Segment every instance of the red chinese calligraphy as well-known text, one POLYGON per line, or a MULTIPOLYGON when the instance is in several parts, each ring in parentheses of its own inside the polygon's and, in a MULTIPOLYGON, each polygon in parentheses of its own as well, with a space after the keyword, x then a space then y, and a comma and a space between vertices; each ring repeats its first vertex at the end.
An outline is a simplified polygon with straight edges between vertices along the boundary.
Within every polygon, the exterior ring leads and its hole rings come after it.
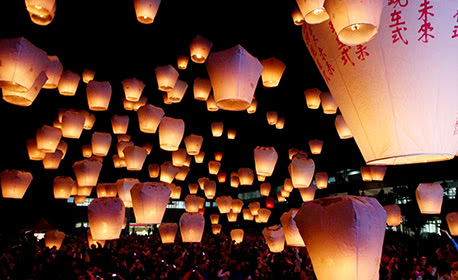
POLYGON ((357 49, 355 53, 356 54, 358 59, 364 61, 366 58, 366 56, 369 56, 369 53, 366 51, 367 47, 362 45, 357 45, 357 49))
MULTIPOLYGON (((451 37, 451 38, 455 38, 458 37, 458 25, 455 25, 454 28, 453 33, 451 37)), ((455 17, 458 24, 458 9, 456 13, 453 17, 454 19, 455 17)))
POLYGON ((406 23, 405 21, 401 21, 402 19, 402 10, 397 10, 396 8, 399 4, 399 7, 406 7, 408 4, 408 0, 405 0, 404 4, 401 0, 388 0, 388 4, 389 6, 393 5, 394 11, 390 14, 391 18, 391 23, 389 26, 392 30, 392 39, 393 39, 392 43, 396 43, 400 40, 402 42, 406 45, 408 45, 408 40, 404 38, 403 34, 401 33, 407 30, 406 23))
POLYGON ((313 32, 312 28, 309 25, 306 29, 304 36, 304 39, 318 67, 324 78, 327 82, 331 80, 326 72, 327 70, 330 75, 333 75, 334 69, 331 64, 327 61, 326 55, 323 50, 323 49, 318 46, 319 39, 317 37, 313 32), (320 60, 323 60, 326 65, 327 69, 324 69, 324 68, 320 60), (330 72, 329 68, 333 70, 330 72))
POLYGON ((338 45, 338 50, 342 51, 341 52, 341 58, 343 62, 343 65, 347 65, 347 63, 352 64, 350 65, 355 66, 355 64, 352 60, 349 54, 349 52, 351 49, 351 47, 344 44, 340 41, 336 32, 333 26, 331 21, 329 21, 329 26, 332 33, 336 35, 336 41, 338 45))
POLYGON ((423 20, 423 24, 420 27, 418 31, 421 35, 418 39, 418 41, 421 41, 425 43, 429 43, 428 38, 435 38, 435 36, 430 33, 430 32, 434 30, 434 28, 429 20, 429 16, 434 16, 434 15, 430 10, 434 7, 431 5, 429 0, 422 0, 424 1, 420 4, 420 8, 418 11, 420 14, 419 20, 423 20))
POLYGON ((408 0, 405 0, 404 4, 403 2, 402 4, 402 0, 388 0, 388 6, 394 5, 393 9, 394 8, 395 8, 399 5, 401 7, 406 7, 408 4, 408 0))

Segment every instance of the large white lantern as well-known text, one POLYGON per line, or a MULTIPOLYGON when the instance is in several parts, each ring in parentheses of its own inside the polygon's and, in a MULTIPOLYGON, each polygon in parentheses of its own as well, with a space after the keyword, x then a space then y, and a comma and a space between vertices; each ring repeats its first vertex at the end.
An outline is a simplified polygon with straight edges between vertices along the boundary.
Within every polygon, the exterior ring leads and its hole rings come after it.
POLYGON ((430 183, 420 183, 416 190, 416 197, 418 205, 422 214, 440 214, 441 212, 442 203, 443 199, 444 191, 440 184, 436 183, 428 184, 430 183))
POLYGON ((176 119, 168 117, 163 117, 159 126, 159 138, 160 148, 167 151, 177 151, 180 144, 184 133, 185 125, 184 121, 180 119, 176 119))
POLYGON ((175 223, 162 223, 159 227, 159 231, 162 243, 165 244, 170 244, 174 243, 177 231, 178 231, 178 225, 175 223))
POLYGON ((292 182, 295 188, 307 188, 310 184, 313 178, 315 167, 314 161, 301 154, 296 154, 293 159, 289 166, 289 173, 291 177, 292 182))
POLYGON ((200 242, 202 237, 205 225, 205 220, 202 214, 196 213, 183 213, 179 221, 181 237, 183 242, 188 243, 196 242, 200 242))
POLYGON ((278 159, 278 155, 274 147, 261 147, 259 146, 255 148, 254 153, 255 166, 257 175, 266 176, 271 176, 274 170, 276 163, 278 159))
POLYGON ((166 208, 171 192, 168 184, 160 182, 147 182, 137 184, 131 189, 131 193, 133 208, 136 220, 137 223, 156 224, 160 224, 164 215, 166 208))
POLYGON ((123 202, 118 198, 96 198, 89 204, 88 209, 88 217, 89 225, 91 230, 92 238, 95 240, 109 240, 118 239, 120 235, 123 225, 125 217, 125 208, 123 202))

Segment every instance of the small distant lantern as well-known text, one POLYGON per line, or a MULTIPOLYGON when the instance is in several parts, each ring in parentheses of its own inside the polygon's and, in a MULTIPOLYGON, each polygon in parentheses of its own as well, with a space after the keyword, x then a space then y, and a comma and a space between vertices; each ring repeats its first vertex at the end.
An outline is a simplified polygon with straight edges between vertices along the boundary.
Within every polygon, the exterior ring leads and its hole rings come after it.
POLYGON ((85 144, 87 145, 82 145, 82 153, 83 157, 88 158, 90 158, 92 155, 92 146, 89 144, 85 144))
POLYGON ((218 224, 220 215, 218 214, 211 214, 210 216, 210 220, 212 225, 217 224, 218 224))
POLYGON ((58 169, 59 166, 63 155, 62 151, 58 150, 57 150, 53 153, 46 153, 46 154, 42 162, 44 167, 44 169, 58 169))
POLYGON ((304 17, 300 11, 297 7, 294 7, 293 12, 292 10, 292 15, 293 21, 295 25, 300 26, 304 24, 305 22, 305 21, 304 17))
POLYGON ((321 140, 315 139, 313 140, 309 140, 309 144, 310 148, 312 154, 321 154, 322 149, 324 142, 321 140))
POLYGON ((232 205, 232 197, 228 196, 220 196, 216 198, 216 202, 218 209, 219 210, 221 214, 229 213, 231 209, 232 205))
POLYGON ((119 179, 116 181, 116 185, 117 191, 119 197, 123 202, 126 208, 127 207, 131 208, 133 207, 132 202, 131 192, 130 192, 134 185, 139 183, 141 182, 137 179, 131 178, 122 178, 124 179, 119 179))
MULTIPOLYGON (((276 163, 278 159, 278 155, 274 147, 263 147, 257 146, 254 150, 254 156, 256 172, 258 175, 265 176, 271 176, 274 170, 276 163)), ((240 177, 240 172, 239 175, 240 177)))
POLYGON ((107 197, 116 197, 117 193, 117 185, 113 183, 98 183, 97 187, 96 188, 97 196, 98 198, 107 197))
POLYGON ((82 187, 78 186, 77 191, 77 195, 79 196, 86 197, 91 195, 93 187, 92 186, 86 187, 82 187))
POLYGON ((204 189, 205 197, 206 195, 207 199, 213 199, 215 197, 216 191, 216 182, 212 180, 209 180, 205 182, 204 189))
POLYGON ((106 82, 90 81, 87 86, 86 90, 88 105, 90 110, 95 111, 107 111, 111 98, 112 92, 112 88, 109 82, 105 81, 106 82))
POLYGON ((323 189, 327 188, 328 182, 328 176, 326 172, 317 172, 315 175, 315 179, 316 185, 318 189, 323 189))
POLYGON ((383 207, 387 214, 387 222, 386 222, 388 226, 398 226, 401 224, 402 218, 401 214, 401 210, 399 206, 395 204, 391 204, 393 205, 389 205, 383 206, 383 207))
POLYGON ((85 122, 85 116, 78 111, 71 110, 67 110, 63 115, 62 120, 62 129, 61 127, 63 137, 75 139, 79 139, 83 130, 85 122))
POLYGON ((22 199, 33 178, 32 174, 28 172, 17 170, 5 170, 0 173, 0 182, 2 193, 3 198, 7 198, 22 199))
POLYGON ((181 187, 177 186, 174 184, 170 184, 169 187, 171 191, 170 198, 173 199, 180 199, 181 195, 181 187))
POLYGON ((178 69, 183 70, 185 70, 186 69, 188 65, 189 59, 187 56, 178 56, 177 59, 177 65, 178 69))
POLYGON ((145 24, 149 24, 153 23, 160 5, 161 1, 162 0, 134 0, 134 5, 137 19, 140 23, 145 24))
POLYGON ((169 65, 165 66, 160 66, 155 68, 155 72, 158 86, 159 90, 167 92, 170 91, 174 88, 177 81, 179 75, 177 71, 175 70, 173 66, 169 65))
POLYGON ((287 246, 300 247, 305 247, 305 245, 294 220, 295 215, 296 216, 298 209, 290 209, 289 211, 284 213, 281 217, 280 219, 284 232, 287 246))
POLYGON ((154 106, 150 104, 148 104, 143 106, 137 111, 140 131, 144 132, 145 133, 156 133, 156 131, 164 115, 165 114, 163 109, 159 107, 154 106))
POLYGON ((46 75, 48 79, 43 87, 43 88, 48 89, 56 89, 58 86, 63 70, 63 66, 58 57, 56 56, 48 56, 50 63, 47 68, 46 71, 46 75))
POLYGON ((335 114, 337 111, 337 104, 334 99, 331 93, 329 92, 322 92, 320 96, 322 106, 324 114, 335 114))
POLYGON ((278 119, 278 115, 277 112, 273 111, 268 111, 266 114, 268 124, 271 125, 275 125, 278 119))
POLYGON ((262 232, 270 251, 273 253, 279 253, 283 251, 284 249, 285 240, 285 236, 283 228, 277 225, 276 225, 264 228, 262 232))
POLYGON ((285 122, 285 118, 283 117, 279 117, 275 125, 276 129, 283 129, 284 127, 285 122))
POLYGON ((266 177, 261 175, 257 175, 257 180, 260 182, 264 182, 266 178, 266 177))
POLYGON ((281 189, 280 193, 282 197, 287 198, 290 196, 290 192, 286 190, 282 189, 281 189))
POLYGON ((118 239, 120 235, 123 226, 125 215, 125 208, 123 202, 118 198, 96 198, 89 204, 88 209, 88 218, 89 224, 91 231, 92 236, 94 240, 109 240, 118 239))
POLYGON ((251 213, 253 216, 257 216, 260 208, 260 203, 258 202, 251 202, 249 205, 249 209, 251 213))
POLYGON ((85 119, 84 129, 87 130, 93 129, 92 128, 94 124, 96 119, 94 115, 91 113, 87 113, 89 112, 84 111, 85 119))
POLYGON ((95 74, 95 70, 89 69, 84 69, 82 75, 83 82, 87 84, 88 83, 93 80, 94 80, 95 74))
POLYGON ((102 163, 98 161, 94 160, 81 160, 83 161, 78 161, 73 164, 73 170, 79 187, 89 187, 96 186, 100 172, 102 167, 102 163))
POLYGON ((221 166, 221 163, 217 161, 209 161, 208 164, 209 174, 213 175, 217 175, 221 166))
POLYGON ((191 59, 193 62, 201 64, 204 63, 208 56, 213 45, 213 43, 209 40, 199 35, 198 35, 191 41, 190 45, 190 49, 191 59))
POLYGON ((221 183, 225 183, 226 181, 226 173, 224 172, 219 172, 217 175, 218 182, 221 183))
POLYGON ((175 85, 173 89, 167 92, 167 96, 169 100, 173 103, 178 103, 181 101, 185 94, 188 87, 188 86, 187 82, 181 80, 177 80, 175 85))
POLYGON ((263 208, 261 208, 258 210, 258 214, 255 218, 256 222, 259 223, 267 223, 271 214, 271 211, 267 209, 263 208))
POLYGON ((56 149, 60 142, 62 135, 62 133, 60 129, 56 128, 46 125, 44 125, 36 131, 36 139, 37 147, 40 151, 48 153, 52 153, 56 151, 56 149))
POLYGON ((274 208, 275 200, 273 197, 267 197, 265 201, 266 208, 270 209, 274 208))
POLYGON ((249 221, 253 221, 254 217, 251 213, 250 210, 251 209, 243 209, 242 214, 243 212, 243 219, 249 221))
POLYGON ((223 153, 221 152, 215 152, 214 156, 215 160, 216 161, 220 162, 221 161, 223 157, 223 153))
POLYGON ((325 21, 329 19, 329 16, 324 7, 324 0, 296 0, 297 3, 306 23, 311 24, 318 24, 325 21))
POLYGON ((190 168, 186 166, 181 166, 183 167, 180 167, 178 172, 175 177, 176 180, 179 181, 185 181, 190 169, 190 168))
POLYGON ((280 202, 285 202, 286 200, 286 198, 281 195, 281 192, 277 192, 277 201, 280 202))
POLYGON ((205 202, 205 199, 195 195, 187 195, 184 200, 185 202, 185 208, 186 212, 193 213, 198 213, 199 209, 201 208, 200 206, 203 199, 205 202))
POLYGON ((79 75, 69 70, 67 70, 62 73, 58 86, 58 88, 60 95, 67 96, 74 96, 76 93, 80 79, 81 79, 79 75))
POLYGON ((25 2, 27 11, 28 11, 32 22, 38 25, 44 26, 50 24, 55 16, 56 8, 56 0, 26 0, 25 2))
POLYGON ((202 101, 206 101, 208 98, 210 94, 211 89, 211 85, 210 80, 198 77, 194 80, 193 87, 194 95, 194 99, 202 101))
POLYGON ((204 190, 205 182, 209 180, 208 178, 204 177, 198 179, 199 186, 201 190, 204 190))
POLYGON ((187 156, 185 162, 184 161, 184 166, 189 167, 190 167, 191 163, 191 157, 189 156, 187 156))
POLYGON ((256 112, 257 108, 257 100, 255 99, 253 99, 250 105, 247 109, 247 113, 250 114, 254 114, 256 112))
POLYGON ((124 150, 128 147, 134 146, 134 143, 130 141, 129 142, 125 141, 122 141, 117 143, 117 151, 120 158, 123 159, 125 157, 124 152, 124 150))
POLYGON ((232 199, 231 206, 231 208, 232 212, 236 213, 240 213, 242 212, 243 202, 242 200, 238 199, 232 199))
POLYGON ((370 168, 371 176, 373 181, 383 181, 387 168, 386 166, 375 165, 371 165, 370 168))
POLYGON ((305 202, 309 201, 314 200, 316 190, 316 186, 313 184, 309 184, 311 185, 307 188, 301 188, 299 189, 301 197, 303 202, 305 202))
POLYGON ((293 159, 289 166, 289 171, 291 178, 293 184, 295 188, 307 188, 310 184, 313 178, 315 170, 315 164, 313 160, 307 158, 301 154, 297 154, 293 159))
POLYGON ((25 92, 19 92, 11 90, 5 89, 2 90, 2 94, 3 100, 11 104, 21 106, 31 106, 34 101, 38 95, 43 86, 48 79, 45 73, 43 71, 35 81, 31 88, 25 92))
POLYGON ((211 126, 212 132, 213 137, 218 137, 222 136, 223 132, 224 124, 221 122, 212 122, 211 126))
POLYGON ((238 244, 242 242, 243 241, 244 233, 243 229, 232 229, 230 233, 232 241, 236 243, 234 244, 238 244))
POLYGON ((179 169, 173 166, 172 163, 167 161, 162 164, 160 168, 160 181, 167 183, 171 183, 179 171, 179 169))
POLYGON ((238 187, 240 183, 240 180, 238 176, 239 175, 233 175, 235 174, 231 173, 230 182, 231 187, 235 188, 239 188, 238 187))
POLYGON ((51 230, 46 232, 44 237, 45 245, 47 248, 51 249, 54 247, 57 249, 55 250, 59 250, 65 238, 65 233, 60 231, 55 230, 51 230))
POLYGON ((180 119, 176 119, 168 117, 163 117, 161 122, 159 126, 159 141, 161 149, 168 151, 177 151, 183 137, 185 125, 184 121, 180 119))
POLYGON ((111 135, 108 133, 98 132, 94 132, 92 136, 91 144, 92 148, 92 151, 93 155, 104 157, 108 154, 112 139, 111 135))
POLYGON ((179 222, 180 226, 180 231, 182 239, 182 242, 187 243, 197 242, 198 243, 201 241, 205 225, 205 220, 202 214, 196 213, 183 213, 181 217, 179 222))
POLYGON ((189 184, 188 185, 189 193, 192 194, 197 194, 198 188, 199 190, 199 185, 195 183, 191 183, 189 184))
POLYGON ((133 208, 136 220, 137 223, 156 224, 160 224, 167 206, 171 192, 168 184, 160 182, 148 182, 136 184, 131 190, 131 193, 133 208))
POLYGON ((174 166, 179 167, 183 166, 186 159, 187 153, 186 155, 186 150, 182 148, 181 148, 177 150, 172 152, 172 162, 174 166))
POLYGON ((171 99, 170 100, 167 92, 166 92, 162 93, 162 95, 164 104, 169 105, 173 103, 171 99))
POLYGON ((371 171, 370 168, 372 167, 368 166, 362 166, 360 169, 361 174, 363 181, 367 181, 368 182, 372 181, 372 175, 370 171, 371 171))
POLYGON ((127 115, 123 116, 119 115, 114 115, 111 120, 112 126, 113 134, 126 134, 127 132, 128 127, 129 123, 129 118, 127 115))
POLYGON ((131 78, 133 79, 126 79, 122 81, 122 83, 125 95, 125 99, 132 102, 137 102, 139 101, 143 91, 145 85, 142 81, 135 78, 131 78))
POLYGON ((206 102, 207 110, 210 112, 215 112, 219 110, 219 107, 218 107, 216 102, 212 94, 210 94, 207 99, 206 102))
POLYGON ((124 98, 123 101, 123 106, 125 110, 129 111, 133 111, 134 109, 135 102, 129 101, 128 100, 124 98))
POLYGON ((215 236, 216 235, 221 233, 222 226, 219 224, 214 224, 216 225, 212 225, 212 232, 215 236))
POLYGON ((26 143, 29 159, 32 160, 39 161, 44 159, 46 153, 41 151, 37 148, 36 140, 33 137, 32 139, 28 139, 27 138, 26 143))
POLYGON ((279 83, 284 71, 286 67, 284 63, 273 56, 272 58, 261 60, 261 63, 264 68, 263 67, 262 74, 262 79, 264 87, 265 87, 269 88, 278 86, 279 83))
POLYGON ((151 164, 148 166, 148 170, 150 178, 157 178, 159 175, 160 169, 158 164, 151 164))
POLYGON ((271 188, 271 184, 269 183, 262 183, 260 186, 260 195, 263 196, 269 196, 270 194, 271 188))
POLYGON ((283 189, 288 192, 291 192, 292 191, 294 187, 291 179, 290 178, 286 178, 284 181, 283 189))
POLYGON ((186 150, 189 155, 198 155, 200 152, 203 141, 203 138, 204 137, 192 134, 186 137, 185 137, 184 141, 186 146, 186 150))
POLYGON ((449 229, 452 236, 458 236, 458 212, 453 212, 447 214, 446 218, 449 229))
POLYGON ((163 244, 170 244, 174 243, 177 231, 178 231, 178 225, 175 223, 162 223, 159 227, 159 233, 163 244))
POLYGON ((239 168, 238 173, 238 177, 240 181, 240 185, 252 185, 254 180, 254 176, 253 171, 249 168, 239 168))
POLYGON ((234 213, 232 210, 226 214, 227 216, 228 223, 229 222, 237 222, 238 214, 239 213, 234 213))
POLYGON ((305 91, 305 95, 307 106, 310 109, 318 109, 320 105, 321 101, 320 98, 321 92, 319 89, 315 88, 313 89, 309 89, 305 91))
POLYGON ((250 105, 253 98, 255 89, 263 69, 263 67, 259 60, 246 51, 242 46, 238 45, 234 47, 220 52, 211 54, 207 61, 206 65, 209 75, 217 105, 220 109, 234 111, 239 111, 246 110, 250 105))
POLYGON ((235 139, 236 135, 236 130, 234 129, 228 129, 227 132, 227 138, 231 140, 235 139))
POLYGON ((125 157, 127 170, 132 171, 138 171, 142 169, 144 162, 146 159, 147 153, 145 149, 141 147, 135 146, 128 146, 130 147, 126 147, 123 151, 125 157))
POLYGON ((441 212, 442 203, 443 199, 444 191, 440 184, 436 183, 429 184, 427 183, 420 183, 416 190, 416 197, 418 205, 422 214, 440 214, 441 212))
POLYGON ((337 115, 335 121, 335 126, 338 133, 340 139, 348 139, 353 137, 353 136, 349 127, 343 118, 343 116, 341 115, 337 115))

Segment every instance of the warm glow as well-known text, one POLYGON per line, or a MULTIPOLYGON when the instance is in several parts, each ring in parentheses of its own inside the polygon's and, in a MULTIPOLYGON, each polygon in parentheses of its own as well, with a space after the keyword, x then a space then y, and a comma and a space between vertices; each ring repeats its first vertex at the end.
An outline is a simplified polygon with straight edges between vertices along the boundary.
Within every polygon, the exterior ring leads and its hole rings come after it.
POLYGON ((88 217, 89 225, 91 230, 92 238, 95 240, 109 240, 118 239, 120 235, 123 226, 125 215, 125 208, 123 203, 121 199, 115 198, 97 198, 92 201, 88 207, 88 217))
POLYGON ((138 183, 131 189, 131 193, 133 208, 136 220, 137 223, 156 224, 160 224, 164 215, 166 208, 171 192, 168 184, 160 182, 148 182, 144 183, 138 183))
POLYGON ((285 236, 283 228, 279 226, 276 225, 274 226, 264 228, 262 232, 271 253, 279 253, 283 251, 284 249, 285 240, 285 236))
POLYGON ((420 183, 416 190, 416 197, 419 208, 422 214, 440 214, 441 212, 443 197, 444 195, 444 191, 440 184, 436 183, 420 183))

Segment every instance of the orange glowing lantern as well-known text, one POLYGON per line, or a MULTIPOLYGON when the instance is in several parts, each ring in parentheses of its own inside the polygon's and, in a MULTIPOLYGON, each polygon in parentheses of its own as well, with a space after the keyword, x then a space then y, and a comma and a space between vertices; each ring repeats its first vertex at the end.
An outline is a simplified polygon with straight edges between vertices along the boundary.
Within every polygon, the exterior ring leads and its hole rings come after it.
POLYGON ((17 170, 5 170, 0 173, 0 183, 2 191, 2 197, 7 198, 22 199, 33 178, 32 174, 28 172, 17 170))
POLYGON ((211 127, 213 137, 220 137, 223 133, 224 124, 221 122, 212 122, 211 127))
POLYGON ((395 204, 391 204, 393 205, 389 205, 383 206, 383 207, 387 214, 387 222, 386 222, 388 226, 398 226, 401 224, 402 218, 401 214, 401 210, 399 206, 395 204))
POLYGON ((84 129, 86 130, 91 130, 94 124, 96 119, 94 115, 85 111, 81 111, 82 114, 85 115, 85 120, 84 129))
POLYGON ((91 69, 84 69, 82 75, 83 82, 87 84, 88 83, 93 80, 94 80, 95 75, 95 71, 91 69))
POLYGON ((215 161, 221 162, 220 161, 222 160, 223 156, 223 152, 215 152, 214 155, 215 161))
POLYGON ((285 240, 285 236, 283 228, 277 225, 273 226, 272 226, 264 228, 262 232, 270 251, 273 253, 279 253, 283 251, 284 249, 285 240))
POLYGON ((125 141, 122 141, 117 143, 117 151, 120 159, 124 159, 125 155, 124 156, 124 151, 127 147, 134 146, 134 143, 130 141, 129 142, 125 141))
POLYGON ((211 214, 210 216, 210 220, 212 225, 217 224, 218 224, 220 215, 218 214, 211 214))
POLYGON ((265 176, 257 175, 257 180, 260 182, 264 182, 266 178, 265 176))
POLYGON ((57 148, 55 149, 60 151, 62 152, 62 156, 61 160, 62 159, 65 157, 68 147, 68 145, 65 141, 61 140, 57 148))
POLYGON ((283 117, 279 117, 275 125, 276 129, 283 129, 284 127, 285 122, 285 118, 283 117))
POLYGON ((244 233, 243 229, 232 229, 230 233, 232 241, 236 244, 238 244, 242 242, 243 241, 244 233))
POLYGON ((307 188, 310 184, 313 178, 315 170, 315 162, 311 159, 307 159, 305 155, 299 154, 295 155, 292 161, 289 166, 289 171, 291 178, 293 184, 295 188, 307 188))
POLYGON ((97 187, 96 188, 97 196, 98 198, 107 197, 116 197, 117 193, 117 185, 113 183, 98 183, 97 187))
POLYGON ((375 165, 371 165, 370 168, 371 176, 373 181, 383 181, 387 168, 386 166, 375 165))
POLYGON ((231 208, 232 212, 237 213, 237 214, 242 212, 243 205, 243 201, 239 199, 232 199, 231 206, 231 208))
POLYGON ((235 188, 239 188, 238 187, 240 183, 240 180, 239 179, 238 174, 233 172, 234 173, 231 173, 230 179, 230 183, 231 187, 235 188))
POLYGON ((144 148, 136 146, 127 146, 123 151, 125 157, 126 165, 127 170, 132 171, 138 171, 142 169, 145 159, 146 161, 147 152, 144 148))
POLYGON ((266 114, 268 124, 271 125, 275 125, 278 119, 278 115, 277 112, 273 111, 268 111, 266 114))
POLYGON ((198 188, 199 190, 199 185, 195 183, 190 183, 189 185, 188 183, 189 193, 192 194, 197 194, 198 188))
POLYGON ((123 225, 125 217, 125 208, 123 202, 118 198, 96 198, 89 204, 88 209, 88 220, 93 240, 109 240, 118 239, 120 235, 123 225))
POLYGON ((187 135, 184 140, 186 147, 187 154, 192 155, 198 155, 200 152, 203 141, 203 138, 204 137, 192 134, 188 136, 187 135))
POLYGON ((43 86, 48 79, 45 73, 43 71, 35 81, 31 88, 26 92, 17 92, 12 90, 4 89, 2 90, 2 94, 3 100, 11 104, 21 106, 31 106, 34 101, 38 95, 43 86))
POLYGON ((180 231, 182 239, 182 242, 188 243, 197 242, 197 243, 201 241, 205 225, 205 220, 202 214, 196 213, 183 213, 181 217, 179 222, 180 226, 180 231))
POLYGON ((269 88, 278 86, 279 83, 284 71, 286 67, 284 63, 273 56, 272 58, 261 60, 261 63, 264 68, 263 67, 262 74, 262 79, 264 87, 265 87, 269 88))
POLYGON ((315 88, 313 89, 308 89, 305 91, 305 95, 307 106, 310 109, 318 109, 320 105, 321 101, 320 98, 321 92, 319 89, 315 88))
POLYGON ((458 236, 458 212, 452 212, 447 214, 446 218, 449 229, 452 236, 458 236))
POLYGON ((316 190, 316 186, 314 184, 310 184, 308 188, 303 188, 299 189, 301 197, 303 202, 307 202, 308 201, 314 200, 316 190))
POLYGON ((237 222, 238 214, 239 213, 234 213, 232 210, 226 214, 227 216, 228 223, 229 222, 237 222))
POLYGON ((178 56, 177 59, 177 65, 178 69, 183 70, 185 70, 186 69, 188 65, 189 59, 187 56, 178 56))
POLYGON ((436 183, 431 184, 425 183, 420 183, 416 190, 416 197, 418 205, 422 214, 440 214, 441 212, 442 203, 443 199, 444 191, 440 184, 436 183))
POLYGON ((125 99, 132 102, 137 102, 139 101, 143 91, 145 85, 142 81, 135 78, 131 78, 133 79, 126 79, 122 81, 122 83, 125 95, 125 99))
POLYGON ((145 24, 149 24, 153 23, 160 5, 161 1, 162 0, 134 0, 134 5, 137 19, 140 23, 145 24))
POLYGON ((242 214, 243 212, 243 219, 249 221, 253 221, 254 217, 251 213, 250 210, 251 209, 243 209, 242 214))
POLYGON ((208 164, 209 174, 213 175, 217 175, 221 166, 221 163, 217 161, 209 161, 208 164))
POLYGON ((263 196, 268 196, 270 195, 271 187, 270 183, 262 183, 260 186, 260 195, 263 196))
POLYGON ((318 189, 323 189, 327 188, 328 182, 328 176, 326 172, 317 172, 315 175, 315 179, 316 185, 318 189))
POLYGON ((304 16, 302 14, 300 10, 296 7, 294 7, 292 11, 292 16, 294 24, 298 26, 303 25, 305 22, 304 16))
POLYGON ((185 202, 185 208, 186 212, 193 213, 198 213, 198 212, 201 207, 199 206, 203 203, 201 202, 205 202, 205 199, 195 195, 187 195, 184 200, 185 202))
POLYGON ((127 115, 123 116, 119 115, 114 115, 111 120, 113 134, 126 134, 127 132, 128 127, 129 123, 129 118, 127 115))
POLYGON ((117 192, 119 197, 123 202, 126 208, 127 207, 132 208, 133 206, 132 201, 131 192, 130 192, 134 185, 139 183, 141 182, 137 179, 131 178, 124 178, 122 179, 118 179, 116 182, 117 192))
POLYGON ((329 19, 329 16, 324 7, 324 0, 296 0, 297 3, 301 12, 306 23, 311 24, 318 24, 325 21, 329 19))
POLYGON ((247 112, 248 114, 252 114, 256 112, 257 108, 257 100, 255 99, 253 99, 250 105, 247 109, 247 112))
POLYGON ((288 192, 291 192, 292 191, 294 187, 291 179, 287 178, 284 181, 283 189, 288 192))
POLYGON ((178 172, 175 177, 176 180, 179 181, 185 181, 190 169, 190 168, 186 166, 181 166, 183 167, 180 167, 178 172))
MULTIPOLYGON (((280 202, 285 202, 286 200, 286 198, 281 195, 281 192, 277 192, 277 201, 280 202)), ((302 190, 301 188, 300 190, 302 190)))
POLYGON ((131 193, 133 208, 136 220, 137 223, 156 224, 160 224, 166 209, 167 204, 171 193, 169 185, 161 182, 147 182, 137 184, 131 189, 131 193))
POLYGON ((254 174, 251 168, 239 168, 238 173, 238 177, 240 181, 240 185, 252 185, 254 180, 254 174))
POLYGON ((190 45, 190 49, 191 59, 193 62, 201 64, 204 63, 208 56, 213 45, 213 43, 209 40, 199 35, 198 35, 191 41, 190 45))
POLYGON ((222 226, 219 224, 214 224, 216 225, 212 225, 212 232, 215 236, 216 235, 221 233, 222 226))
POLYGON ((211 85, 210 80, 197 77, 194 81, 193 87, 194 95, 194 99, 202 101, 206 101, 208 98, 210 94, 211 89, 211 85))
POLYGON ((87 85, 86 90, 88 105, 90 110, 95 111, 107 111, 111 98, 112 92, 112 88, 109 82, 105 81, 106 82, 90 81, 87 85))
MULTIPOLYGON (((254 150, 254 155, 256 174, 267 177, 272 175, 273 172, 277 161, 278 159, 278 155, 274 147, 263 147, 257 146, 254 150)), ((240 173, 239 171, 239 175, 240 177, 240 173)), ((244 185, 243 182, 242 185, 244 185)))
POLYGON ((75 139, 79 139, 83 130, 85 122, 85 116, 78 111, 70 110, 68 110, 63 114, 61 126, 62 134, 63 137, 75 139))
POLYGON ((44 125, 36 131, 36 141, 38 150, 43 151, 41 152, 51 153, 55 152, 57 147, 60 142, 62 135, 62 133, 60 129, 45 125, 44 125))
POLYGON ((313 140, 309 140, 309 144, 310 148, 312 154, 321 154, 322 149, 324 142, 321 140, 315 139, 313 140))
POLYGON ((221 183, 225 183, 226 181, 226 173, 224 172, 219 172, 217 175, 218 182, 221 183))
POLYGON ((55 230, 51 230, 46 232, 44 237, 45 245, 47 248, 51 249, 54 247, 57 249, 55 250, 59 250, 65 238, 65 233, 60 231, 55 230))
POLYGON ((331 93, 329 92, 322 92, 320 96, 322 106, 324 114, 335 114, 337 111, 337 105, 331 93))
POLYGON ((85 144, 87 145, 82 145, 82 153, 83 157, 88 158, 90 158, 92 155, 92 146, 89 144, 85 144))
POLYGON ((43 88, 48 89, 56 89, 58 86, 63 70, 63 66, 58 57, 56 56, 48 56, 50 63, 47 68, 46 71, 46 75, 48 79, 43 87, 43 88))
POLYGON ((221 214, 229 213, 231 209, 232 205, 232 197, 228 196, 220 196, 216 198, 216 202, 218 209, 219 210, 221 214))
POLYGON ((298 209, 290 209, 289 211, 284 213, 281 217, 280 219, 284 232, 287 246, 300 247, 305 247, 305 245, 294 220, 295 215, 296 216, 298 209))
POLYGON ((219 110, 219 107, 218 107, 213 95, 211 94, 210 94, 207 99, 206 102, 207 110, 210 112, 215 112, 219 110))
POLYGON ((53 153, 46 153, 46 154, 42 162, 43 164, 44 169, 58 169, 59 166, 63 155, 63 152, 59 150, 57 150, 53 153))
POLYGON ((176 119, 168 117, 163 117, 159 126, 159 138, 160 148, 167 151, 177 151, 183 137, 185 125, 184 121, 180 119, 176 119))
POLYGON ((169 100, 173 103, 178 103, 181 101, 185 94, 188 87, 188 85, 185 81, 179 80, 177 80, 175 85, 173 89, 167 92, 167 96, 169 100))
POLYGON ((170 244, 174 243, 177 231, 178 231, 178 225, 175 223, 162 223, 159 227, 159 233, 163 244, 170 244))
POLYGON ((179 75, 177 71, 175 70, 173 66, 169 65, 165 66, 160 66, 155 68, 155 72, 158 86, 159 90, 167 92, 170 91, 174 88, 177 81, 179 75))
POLYGON ((361 170, 361 174, 363 181, 367 181, 368 182, 372 181, 372 175, 370 171, 370 166, 363 166, 359 169, 361 170))
POLYGON ((56 0, 25 0, 26 8, 33 23, 43 26, 47 25, 51 23, 55 15, 56 9, 56 0))
POLYGON ((170 183, 172 182, 176 175, 179 171, 179 169, 173 166, 172 163, 167 161, 162 164, 160 168, 160 180, 161 182, 170 183))
POLYGON ((98 178, 102 167, 102 163, 96 160, 86 159, 87 160, 78 161, 73 164, 73 170, 79 187, 92 187, 97 185, 98 178))
POLYGON ((98 132, 94 132, 92 136, 91 142, 92 150, 93 155, 98 156, 104 157, 108 154, 112 139, 111 135, 108 133, 98 132))
POLYGON ((186 150, 182 148, 181 148, 176 151, 173 151, 172 154, 172 162, 174 166, 179 167, 183 166, 186 159, 187 153, 186 155, 186 150))
POLYGON ((216 191, 216 182, 212 180, 209 180, 205 182, 204 187, 204 192, 207 199, 212 199, 215 197, 216 191))
POLYGON ((160 172, 160 168, 158 164, 151 164, 148 166, 148 170, 150 178, 156 178, 158 177, 160 172))
POLYGON ((29 159, 31 160, 40 161, 38 160, 43 160, 43 157, 44 159, 46 153, 41 151, 37 148, 36 140, 33 137, 32 139, 28 139, 27 138, 26 143, 29 159))
POLYGON ((258 202, 251 202, 249 205, 249 209, 251 213, 253 216, 257 216, 260 208, 260 203, 258 202))
POLYGON ((137 111, 140 131, 144 132, 145 133, 156 133, 156 131, 164 115, 164 111, 162 108, 154 106, 150 104, 148 104, 143 106, 137 111))
POLYGON ((337 115, 335 121, 335 126, 338 133, 340 139, 348 139, 353 137, 353 136, 350 129, 348 125, 343 118, 343 116, 341 115, 337 115))
POLYGON ((199 186, 201 190, 204 190, 205 182, 209 180, 208 178, 204 177, 198 179, 199 186))

